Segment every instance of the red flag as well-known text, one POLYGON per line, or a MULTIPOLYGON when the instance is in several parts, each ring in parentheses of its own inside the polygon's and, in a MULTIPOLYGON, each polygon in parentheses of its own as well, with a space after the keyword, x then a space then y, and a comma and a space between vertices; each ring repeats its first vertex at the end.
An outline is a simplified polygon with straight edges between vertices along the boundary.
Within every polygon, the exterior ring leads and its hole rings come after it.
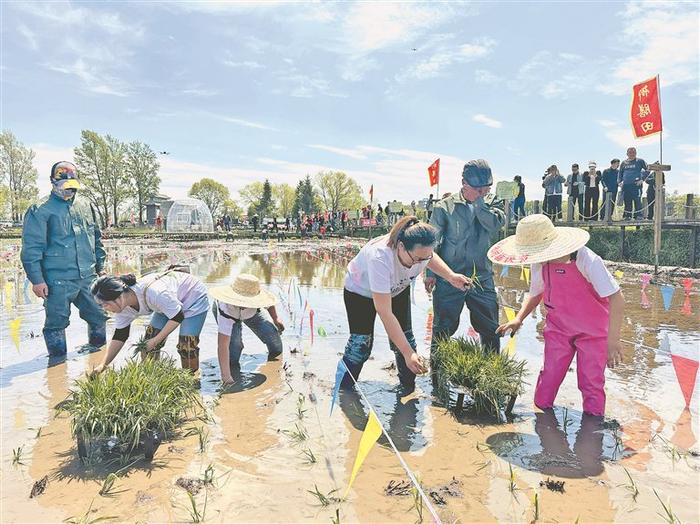
POLYGON ((429 166, 428 170, 429 178, 429 182, 431 187, 439 184, 440 159, 438 158, 429 166))
POLYGON ((637 138, 649 136, 662 131, 662 122, 659 95, 658 76, 640 83, 633 86, 633 93, 631 107, 631 121, 635 137, 637 138))
POLYGON ((372 184, 369 191, 370 197, 371 202, 373 202, 373 184, 372 184))

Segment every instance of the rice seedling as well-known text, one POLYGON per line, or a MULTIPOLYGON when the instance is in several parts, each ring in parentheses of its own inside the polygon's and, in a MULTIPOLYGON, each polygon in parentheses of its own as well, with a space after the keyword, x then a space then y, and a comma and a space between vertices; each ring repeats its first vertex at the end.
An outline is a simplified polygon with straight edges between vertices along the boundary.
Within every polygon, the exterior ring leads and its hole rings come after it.
POLYGON ((74 516, 66 518, 63 522, 67 524, 96 524, 96 523, 110 520, 114 520, 118 518, 117 516, 97 516, 93 518, 92 513, 93 500, 90 505, 87 511, 83 515, 79 516, 74 516))
POLYGON ((12 464, 16 466, 17 465, 24 465, 24 462, 22 462, 23 448, 23 446, 19 446, 18 448, 12 450, 12 464))
POLYGON ((199 450, 200 454, 205 452, 209 442, 209 432, 207 428, 203 426, 191 426, 184 435, 185 437, 195 435, 197 435, 198 439, 199 450))
POLYGON ((656 513, 664 519, 667 524, 680 524, 680 520, 674 513, 670 504, 670 500, 665 503, 662 501, 655 489, 653 491, 656 497, 659 501, 662 506, 664 513, 656 513))
POLYGON ((623 469, 629 481, 625 485, 625 489, 630 492, 633 499, 636 503, 637 498, 639 494, 639 490, 638 487, 627 469, 623 467, 623 469))
POLYGON ((661 441, 663 450, 671 459, 673 464, 674 464, 682 459, 686 459, 689 454, 687 452, 679 448, 665 438, 661 434, 657 433, 651 439, 652 441, 657 439, 661 441))
POLYGON ((307 440, 309 436, 304 427, 300 426, 295 422, 295 429, 291 430, 283 430, 283 433, 287 435, 295 443, 300 443, 307 440))
POLYGON ((438 342, 433 355, 433 366, 437 373, 438 387, 443 394, 449 394, 450 385, 467 389, 472 397, 473 407, 477 414, 488 414, 497 417, 510 400, 524 391, 525 362, 514 359, 504 354, 491 352, 480 343, 464 337, 443 339, 438 342))
POLYGON ((340 509, 336 508, 335 517, 331 517, 331 520, 332 524, 340 524, 341 521, 340 520, 339 510, 340 509))
POLYGON ((203 484, 206 486, 212 486, 214 483, 215 478, 214 477, 214 470, 213 463, 212 465, 211 462, 205 470, 203 477, 203 484))
POLYGON ((110 495, 118 477, 115 473, 110 473, 106 478, 99 492, 99 496, 106 496, 110 495))
POLYGON ((411 491, 412 502, 412 506, 408 511, 415 510, 418 517, 416 521, 418 523, 423 523, 423 500, 421 495, 419 491, 416 486, 412 486, 411 491))
POLYGON ((190 521, 194 523, 199 523, 204 522, 206 511, 208 495, 205 491, 205 499, 204 504, 201 511, 197 504, 195 497, 187 490, 188 499, 189 497, 190 507, 188 510, 190 517, 190 521))
POLYGON ((533 499, 533 521, 535 521, 539 520, 540 514, 540 508, 539 495, 537 491, 535 491, 533 499))
POLYGON ((307 490, 307 492, 311 494, 317 498, 322 507, 327 507, 332 503, 340 500, 332 495, 338 490, 334 489, 324 495, 318 488, 316 484, 314 484, 314 490, 307 490))
POLYGON ((573 422, 569 419, 569 414, 568 409, 569 408, 565 407, 563 409, 563 420, 562 424, 563 428, 565 434, 567 434, 567 430, 568 426, 573 422))
POLYGON ((39 427, 37 430, 35 437, 35 439, 39 439, 42 433, 42 427, 39 427))
POLYGON ((297 402, 297 417, 299 420, 303 420, 306 409, 304 409, 305 402, 305 398, 303 394, 299 393, 298 395, 297 402))
POLYGON ((512 495, 515 496, 515 491, 517 490, 516 481, 516 476, 511 464, 509 464, 509 490, 512 495))
POLYGON ((318 461, 317 460, 312 450, 307 448, 307 449, 302 450, 302 454, 304 457, 304 463, 310 465, 314 464, 318 461))
POLYGON ((195 384, 196 379, 190 371, 176 368, 172 359, 147 359, 140 363, 132 361, 119 370, 108 369, 99 375, 77 381, 67 400, 62 408, 72 416, 72 434, 85 443, 94 440, 115 438, 121 451, 128 454, 136 449, 148 435, 150 439, 155 435, 161 437, 170 433, 185 420, 194 416, 203 408, 195 384))

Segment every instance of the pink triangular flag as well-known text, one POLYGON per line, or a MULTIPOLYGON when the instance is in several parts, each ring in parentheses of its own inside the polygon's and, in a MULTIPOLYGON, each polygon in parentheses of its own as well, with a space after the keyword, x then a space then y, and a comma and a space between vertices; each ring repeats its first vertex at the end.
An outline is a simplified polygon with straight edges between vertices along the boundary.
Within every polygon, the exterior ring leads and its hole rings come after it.
POLYGON ((686 403, 686 407, 689 407, 692 397, 697 375, 699 364, 699 362, 683 356, 672 354, 671 356, 674 369, 676 373, 677 379, 684 397, 686 403))
POLYGON ((685 293, 690 293, 692 289, 693 285, 693 279, 691 278, 685 278, 681 280, 684 290, 685 293))

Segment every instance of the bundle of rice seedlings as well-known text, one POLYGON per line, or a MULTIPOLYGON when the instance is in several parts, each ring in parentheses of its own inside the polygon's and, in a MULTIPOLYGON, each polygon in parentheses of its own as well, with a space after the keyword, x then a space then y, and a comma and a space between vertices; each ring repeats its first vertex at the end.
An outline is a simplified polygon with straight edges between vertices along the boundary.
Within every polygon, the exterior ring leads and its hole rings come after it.
POLYGON ((152 440, 154 435, 159 439, 171 433, 186 419, 195 417, 203 408, 196 385, 196 377, 189 371, 178 368, 172 359, 166 358, 160 360, 148 359, 142 362, 130 361, 118 371, 110 368, 99 375, 78 380, 63 407, 72 417, 72 432, 79 442, 93 442, 103 439, 116 440, 121 450, 129 454, 147 437, 152 440))
POLYGON ((450 385, 467 389, 471 394, 474 409, 477 414, 488 414, 497 416, 510 400, 524 391, 525 362, 500 354, 490 352, 486 347, 470 338, 459 337, 440 340, 433 351, 433 366, 437 377, 439 389, 448 396, 450 385))

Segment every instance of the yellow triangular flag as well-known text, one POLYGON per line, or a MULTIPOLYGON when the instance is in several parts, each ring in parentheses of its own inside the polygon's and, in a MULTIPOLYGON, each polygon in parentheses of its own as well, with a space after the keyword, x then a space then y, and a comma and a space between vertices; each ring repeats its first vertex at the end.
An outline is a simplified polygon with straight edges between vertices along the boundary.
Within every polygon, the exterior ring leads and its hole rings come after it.
POLYGON ((521 269, 520 280, 523 281, 525 280, 525 267, 523 266, 521 266, 521 269))
POLYGON ((523 266, 523 271, 525 276, 525 280, 528 285, 529 285, 530 281, 530 268, 524 267, 523 266))
POLYGON ((5 284, 4 290, 5 296, 5 305, 7 309, 11 309, 12 307, 12 302, 13 286, 11 281, 7 281, 5 284))
POLYGON ((356 457, 348 486, 343 497, 345 499, 350 489, 361 466, 369 452, 376 442, 382 433, 381 425, 373 411, 371 411, 359 445, 359 449, 356 457))
POLYGON ((19 317, 9 322, 9 326, 10 336, 18 350, 19 349, 20 341, 20 336, 19 336, 21 321, 21 317, 19 317))
POLYGON ((614 273, 615 278, 619 280, 620 280, 623 278, 624 274, 621 270, 616 270, 614 273))
MULTIPOLYGON (((508 356, 512 356, 515 352, 515 338, 513 335, 509 340, 507 345, 505 351, 508 356)), ((509 322, 515 319, 516 314, 513 308, 504 305, 504 310, 506 317, 509 322)))

